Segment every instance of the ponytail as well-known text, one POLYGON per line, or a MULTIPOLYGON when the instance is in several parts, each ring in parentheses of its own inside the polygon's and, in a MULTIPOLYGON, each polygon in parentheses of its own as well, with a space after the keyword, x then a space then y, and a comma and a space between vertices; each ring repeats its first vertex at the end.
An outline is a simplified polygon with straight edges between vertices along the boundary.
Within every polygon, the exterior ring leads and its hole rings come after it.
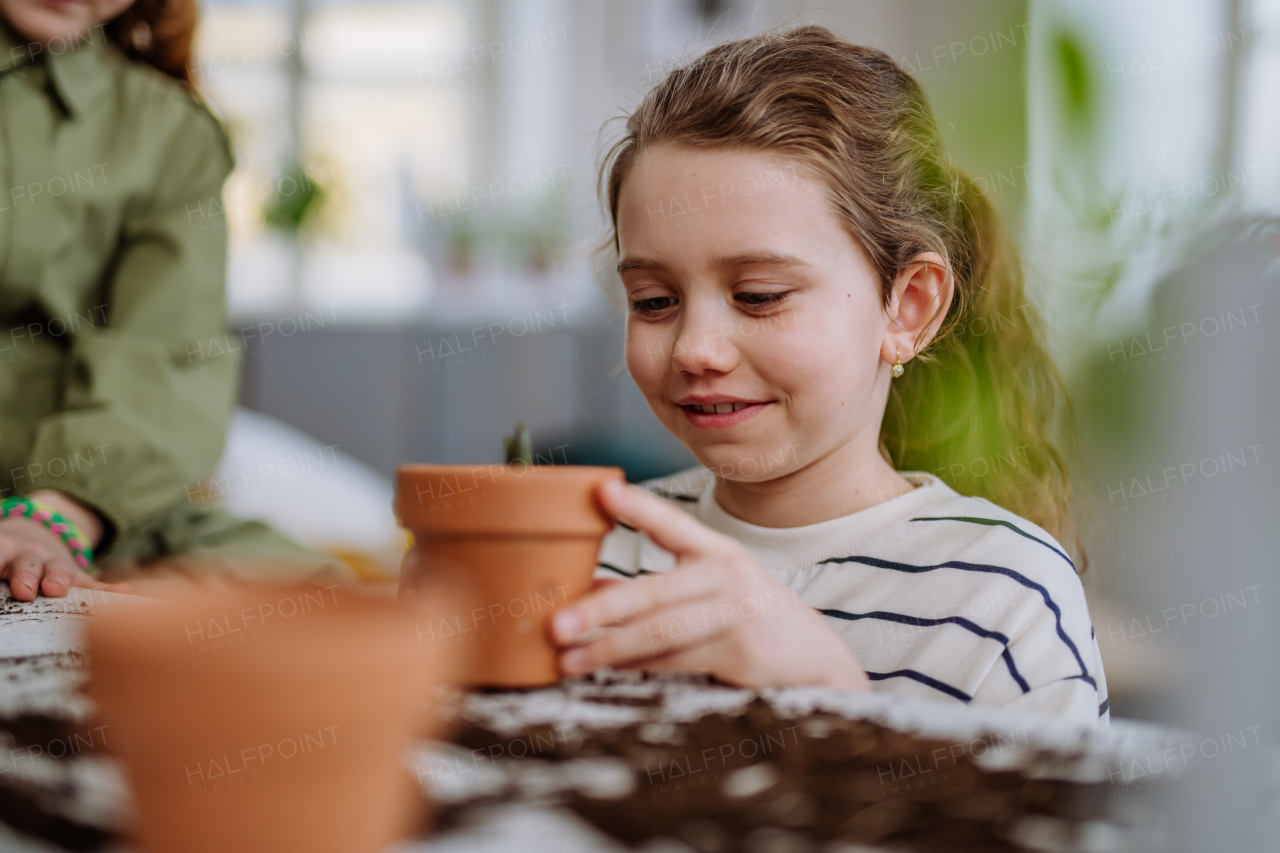
POLYGON ((1061 447, 1070 441, 1071 408, 1063 381, 1045 349, 1043 320, 1026 295, 1020 260, 990 201, 971 179, 953 175, 955 224, 950 259, 958 287, 946 319, 928 348, 908 365, 903 376, 893 381, 881 430, 881 451, 896 469, 932 472, 962 494, 981 497, 1035 523, 1076 554, 1079 571, 1088 565, 1070 511, 1070 477, 1061 447))

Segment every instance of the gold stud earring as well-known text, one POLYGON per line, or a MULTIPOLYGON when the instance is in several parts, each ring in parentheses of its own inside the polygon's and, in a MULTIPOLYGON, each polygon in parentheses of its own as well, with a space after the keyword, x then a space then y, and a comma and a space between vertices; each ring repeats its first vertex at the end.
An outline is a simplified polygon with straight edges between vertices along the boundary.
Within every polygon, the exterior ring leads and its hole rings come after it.
POLYGON ((904 368, 901 362, 899 348, 895 347, 895 353, 896 361, 891 370, 891 374, 893 378, 897 378, 903 376, 904 368))

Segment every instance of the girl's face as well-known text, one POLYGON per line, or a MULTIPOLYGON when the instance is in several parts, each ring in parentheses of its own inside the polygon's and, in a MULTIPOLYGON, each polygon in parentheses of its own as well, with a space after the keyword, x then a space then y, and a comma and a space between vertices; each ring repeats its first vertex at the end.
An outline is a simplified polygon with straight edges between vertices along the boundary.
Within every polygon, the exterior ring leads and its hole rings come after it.
POLYGON ((622 186, 618 206, 619 270, 631 308, 626 335, 626 365, 657 417, 703 464, 728 481, 760 482, 799 470, 854 443, 874 453, 887 395, 897 333, 882 306, 878 279, 862 248, 837 219, 819 183, 804 176, 789 160, 757 152, 658 146, 639 155, 622 186))
POLYGON ((92 28, 113 19, 129 8, 136 0, 0 0, 0 14, 20 36, 47 46, 57 38, 69 42, 89 34, 92 28))

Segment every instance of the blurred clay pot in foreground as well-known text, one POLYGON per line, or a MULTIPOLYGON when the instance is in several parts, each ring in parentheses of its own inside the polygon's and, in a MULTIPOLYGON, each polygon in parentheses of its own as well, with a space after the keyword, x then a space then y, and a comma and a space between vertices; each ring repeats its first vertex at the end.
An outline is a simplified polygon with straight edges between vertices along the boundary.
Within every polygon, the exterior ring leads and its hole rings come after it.
POLYGON ((593 493, 602 481, 623 481, 622 469, 586 466, 528 466, 518 463, 511 465, 446 466, 414 465, 399 468, 395 509, 402 525, 414 533, 415 547, 401 574, 402 591, 436 574, 457 575, 467 584, 468 605, 434 620, 429 631, 419 633, 424 643, 441 651, 463 649, 472 659, 461 680, 466 684, 523 687, 553 683, 561 678, 555 648, 548 638, 548 622, 553 611, 590 590, 601 540, 613 525, 598 506, 593 493))
POLYGON ((396 601, 344 586, 236 586, 186 595, 143 612, 131 609, 90 619, 88 629, 91 676, 88 688, 120 758, 127 767, 136 804, 136 842, 149 853, 286 851, 374 853, 421 824, 423 800, 402 760, 405 746, 421 730, 427 703, 444 664, 430 656, 425 665, 416 630, 424 618, 416 599, 396 601))

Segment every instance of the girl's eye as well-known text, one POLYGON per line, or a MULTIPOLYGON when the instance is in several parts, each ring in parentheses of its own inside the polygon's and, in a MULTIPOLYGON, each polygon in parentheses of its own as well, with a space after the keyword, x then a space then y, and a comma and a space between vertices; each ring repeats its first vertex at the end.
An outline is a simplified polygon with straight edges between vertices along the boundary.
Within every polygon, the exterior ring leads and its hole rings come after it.
POLYGON ((777 292, 747 292, 738 292, 734 297, 736 301, 754 308, 760 308, 771 307, 780 303, 785 297, 787 293, 777 292))
POLYGON ((632 303, 632 312, 647 316, 653 316, 658 314, 675 305, 677 301, 675 297, 665 296, 637 300, 632 303))

